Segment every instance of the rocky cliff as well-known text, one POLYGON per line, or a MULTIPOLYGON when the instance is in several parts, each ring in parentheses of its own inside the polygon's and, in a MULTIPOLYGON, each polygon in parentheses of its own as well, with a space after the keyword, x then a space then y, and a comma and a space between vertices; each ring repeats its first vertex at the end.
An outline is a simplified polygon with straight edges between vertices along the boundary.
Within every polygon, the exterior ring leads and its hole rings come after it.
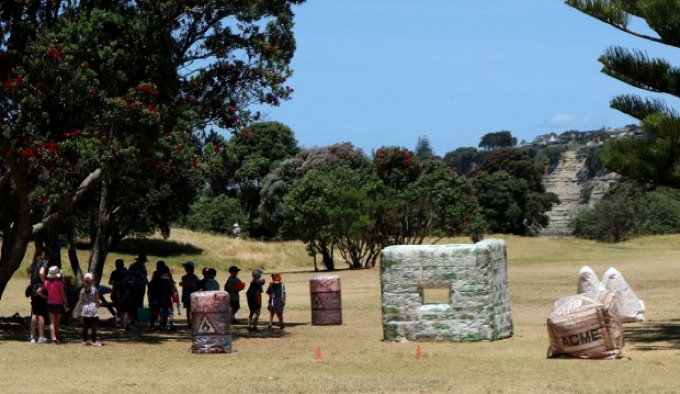
POLYGON ((618 174, 602 171, 593 176, 588 175, 585 156, 581 154, 579 147, 563 152, 559 163, 556 168, 545 176, 543 183, 547 191, 557 194, 560 200, 560 204, 556 205, 548 214, 550 221, 549 225, 541 231, 540 235, 549 236, 566 236, 572 233, 568 226, 569 221, 583 208, 594 205, 594 203, 601 199, 604 192, 617 180, 618 174))

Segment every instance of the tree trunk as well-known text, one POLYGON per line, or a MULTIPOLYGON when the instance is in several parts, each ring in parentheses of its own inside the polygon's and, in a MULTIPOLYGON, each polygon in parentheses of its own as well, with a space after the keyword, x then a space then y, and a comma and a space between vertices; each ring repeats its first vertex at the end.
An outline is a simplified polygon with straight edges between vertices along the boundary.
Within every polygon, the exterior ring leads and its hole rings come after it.
MULTIPOLYGON (((28 244, 32 237, 32 230, 30 212, 30 207, 27 193, 15 193, 14 195, 17 199, 19 208, 7 222, 3 229, 3 234, 2 245, 0 251, 0 299, 1 299, 7 284, 15 272, 20 266, 25 255, 28 244)), ((16 181, 17 189, 25 186, 25 182, 20 179, 16 181)))
POLYGON ((25 255, 28 244, 32 237, 31 230, 30 215, 20 215, 21 217, 18 222, 14 222, 15 226, 10 229, 7 227, 3 233, 2 247, 0 257, 0 299, 1 299, 7 284, 16 270, 19 268, 25 255))
POLYGON ((335 269, 334 262, 331 250, 329 249, 327 245, 324 244, 320 246, 319 251, 322 256, 322 261, 324 265, 328 271, 334 271, 335 269))
POLYGON ((68 253, 69 260, 72 271, 74 275, 74 285, 79 289, 82 285, 82 271, 77 254, 76 241, 71 228, 68 233, 67 249, 68 253))
POLYGON ((61 252, 61 246, 59 242, 58 235, 53 226, 46 229, 45 246, 47 246, 49 251, 50 261, 50 266, 54 265, 62 269, 61 252))
POLYGON ((109 249, 111 234, 111 219, 112 217, 110 181, 109 177, 103 177, 101 184, 101 188, 100 203, 97 218, 97 224, 95 236, 92 242, 90 258, 88 267, 88 271, 94 274, 94 283, 99 283, 103 273, 104 265, 109 249))

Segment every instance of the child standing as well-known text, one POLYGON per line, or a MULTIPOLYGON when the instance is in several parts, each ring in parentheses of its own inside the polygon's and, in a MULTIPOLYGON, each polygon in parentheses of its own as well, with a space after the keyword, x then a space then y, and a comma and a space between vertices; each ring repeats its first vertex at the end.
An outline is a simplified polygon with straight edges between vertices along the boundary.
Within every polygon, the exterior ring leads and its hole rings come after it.
POLYGON ((44 286, 47 292, 47 308, 50 319, 50 326, 51 340, 53 344, 57 344, 61 343, 59 336, 60 325, 62 316, 68 312, 68 306, 64 283, 60 280, 61 276, 61 272, 58 266, 53 266, 48 269, 44 286))
POLYGON ((195 269, 193 261, 189 261, 183 264, 186 274, 181 278, 180 287, 182 287, 182 292, 181 301, 186 309, 187 321, 190 328, 191 326, 191 294, 198 290, 199 278, 195 275, 194 270, 195 269))
POLYGON ((286 300, 286 293, 284 284, 282 282, 281 274, 276 273, 271 275, 272 280, 267 290, 267 294, 269 295, 269 302, 268 307, 270 314, 268 329, 272 328, 274 314, 278 317, 281 330, 285 328, 283 316, 283 312, 286 300))
POLYGON ((101 343, 97 338, 97 332, 99 325, 99 319, 98 308, 100 304, 99 293, 98 295, 97 287, 93 285, 93 274, 89 272, 83 276, 83 286, 80 292, 79 300, 82 306, 81 316, 83 320, 82 339, 82 345, 88 345, 87 337, 88 329, 91 331, 92 347, 102 347, 101 343))
POLYGON ((159 308, 161 320, 159 328, 162 330, 172 330, 174 321, 173 302, 177 297, 177 292, 174 281, 173 281, 169 267, 165 265, 160 269, 159 284, 159 308))
POLYGON ((225 284, 224 290, 228 292, 230 297, 231 317, 231 324, 237 323, 235 315, 240 308, 240 303, 239 292, 245 288, 245 283, 243 282, 237 277, 240 270, 237 266, 231 266, 228 271, 230 275, 225 284))
POLYGON ((204 277, 200 282, 199 280, 198 289, 202 291, 219 291, 220 285, 215 279, 217 275, 216 269, 209 267, 205 267, 202 271, 204 277))
POLYGON ((253 278, 246 293, 247 301, 249 309, 248 326, 248 331, 258 331, 257 327, 259 318, 261 311, 261 304, 263 289, 263 287, 265 280, 261 278, 263 271, 257 269, 252 272, 253 278))

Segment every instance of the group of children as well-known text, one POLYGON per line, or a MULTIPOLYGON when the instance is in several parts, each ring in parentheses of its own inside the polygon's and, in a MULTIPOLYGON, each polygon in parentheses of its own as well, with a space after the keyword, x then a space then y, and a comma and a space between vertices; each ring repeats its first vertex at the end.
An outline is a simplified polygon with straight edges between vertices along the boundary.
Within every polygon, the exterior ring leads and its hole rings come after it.
MULTIPOLYGON (((26 295, 31 297, 31 334, 28 340, 32 343, 46 343, 45 330, 45 317, 49 316, 49 329, 52 344, 60 344, 62 341, 60 337, 60 326, 62 318, 70 309, 65 286, 60 268, 56 266, 49 266, 48 253, 44 251, 37 254, 29 269, 31 281, 26 291, 26 295)), ((73 314, 82 317, 83 322, 82 337, 83 345, 90 345, 100 348, 101 344, 96 334, 99 326, 99 318, 98 309, 100 305, 100 300, 97 288, 94 284, 93 274, 88 272, 83 277, 83 282, 73 314), (88 330, 91 334, 91 344, 88 340, 88 330)))
MULTIPOLYGON (((190 298, 192 293, 196 291, 215 291, 220 289, 219 283, 215 279, 217 273, 214 268, 207 267, 202 270, 203 279, 199 280, 195 274, 193 261, 182 264, 186 273, 179 284, 182 289, 182 303, 186 306, 189 324, 191 324, 191 303, 190 298)), ((262 297, 265 281, 262 277, 263 273, 259 268, 252 271, 252 279, 246 294, 247 303, 249 308, 247 331, 258 331, 258 323, 262 305, 262 297)), ((268 329, 272 328, 274 314, 278 319, 280 328, 285 329, 283 314, 286 298, 286 293, 281 274, 275 273, 271 275, 272 279, 266 291, 269 296, 268 308, 270 315, 268 329)), ((236 266, 231 266, 228 271, 229 276, 223 289, 228 292, 230 297, 231 324, 237 323, 236 314, 240 308, 240 292, 245 289, 246 285, 238 276, 240 269, 236 266)))
MULTIPOLYGON (((78 299, 74 306, 70 303, 60 268, 56 266, 50 266, 47 250, 37 254, 29 270, 31 281, 26 290, 26 295, 31 298, 31 334, 29 340, 33 343, 46 343, 45 330, 45 318, 49 316, 50 343, 57 344, 62 342, 59 334, 62 317, 71 312, 73 317, 82 317, 82 344, 100 347, 101 343, 98 337, 100 296, 93 274, 89 272, 83 275, 82 286, 78 293, 78 299), (89 331, 91 342, 87 342, 89 331)), ((116 319, 124 329, 130 329, 139 320, 138 311, 140 306, 139 283, 146 283, 151 327, 159 320, 159 329, 168 330, 173 328, 173 305, 177 304, 178 314, 180 310, 180 298, 169 268, 162 260, 157 262, 156 269, 150 281, 146 282, 146 256, 141 255, 127 270, 122 259, 117 259, 109 281, 112 301, 117 311, 116 319)), ((203 279, 199 279, 194 273, 194 263, 190 261, 183 264, 186 273, 179 284, 182 289, 181 301, 186 309, 188 322, 191 326, 191 293, 198 291, 211 291, 220 290, 220 286, 216 279, 217 271, 209 267, 202 269, 203 279)), ((265 281, 261 270, 255 268, 246 295, 249 311, 247 331, 258 331, 258 323, 261 312, 265 281)), ((274 316, 278 316, 279 328, 285 329, 283 314, 287 295, 280 273, 273 273, 266 293, 269 297, 267 308, 270 313, 268 328, 272 328, 274 316)), ((238 276, 240 268, 231 265, 224 289, 230 296, 231 323, 237 323, 235 316, 241 307, 239 293, 247 286, 238 276)))

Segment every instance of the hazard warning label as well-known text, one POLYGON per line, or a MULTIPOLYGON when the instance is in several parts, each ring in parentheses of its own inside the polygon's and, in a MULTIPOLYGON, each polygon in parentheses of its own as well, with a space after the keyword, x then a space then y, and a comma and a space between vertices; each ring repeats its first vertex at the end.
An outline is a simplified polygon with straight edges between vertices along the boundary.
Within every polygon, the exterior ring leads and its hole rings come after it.
POLYGON ((319 295, 317 294, 315 295, 314 295, 312 303, 312 309, 317 310, 321 309, 325 309, 325 305, 324 304, 319 297, 319 295))
POLYGON ((197 332, 200 334, 215 334, 216 330, 212 322, 208 319, 207 315, 204 315, 200 323, 197 328, 197 332))

